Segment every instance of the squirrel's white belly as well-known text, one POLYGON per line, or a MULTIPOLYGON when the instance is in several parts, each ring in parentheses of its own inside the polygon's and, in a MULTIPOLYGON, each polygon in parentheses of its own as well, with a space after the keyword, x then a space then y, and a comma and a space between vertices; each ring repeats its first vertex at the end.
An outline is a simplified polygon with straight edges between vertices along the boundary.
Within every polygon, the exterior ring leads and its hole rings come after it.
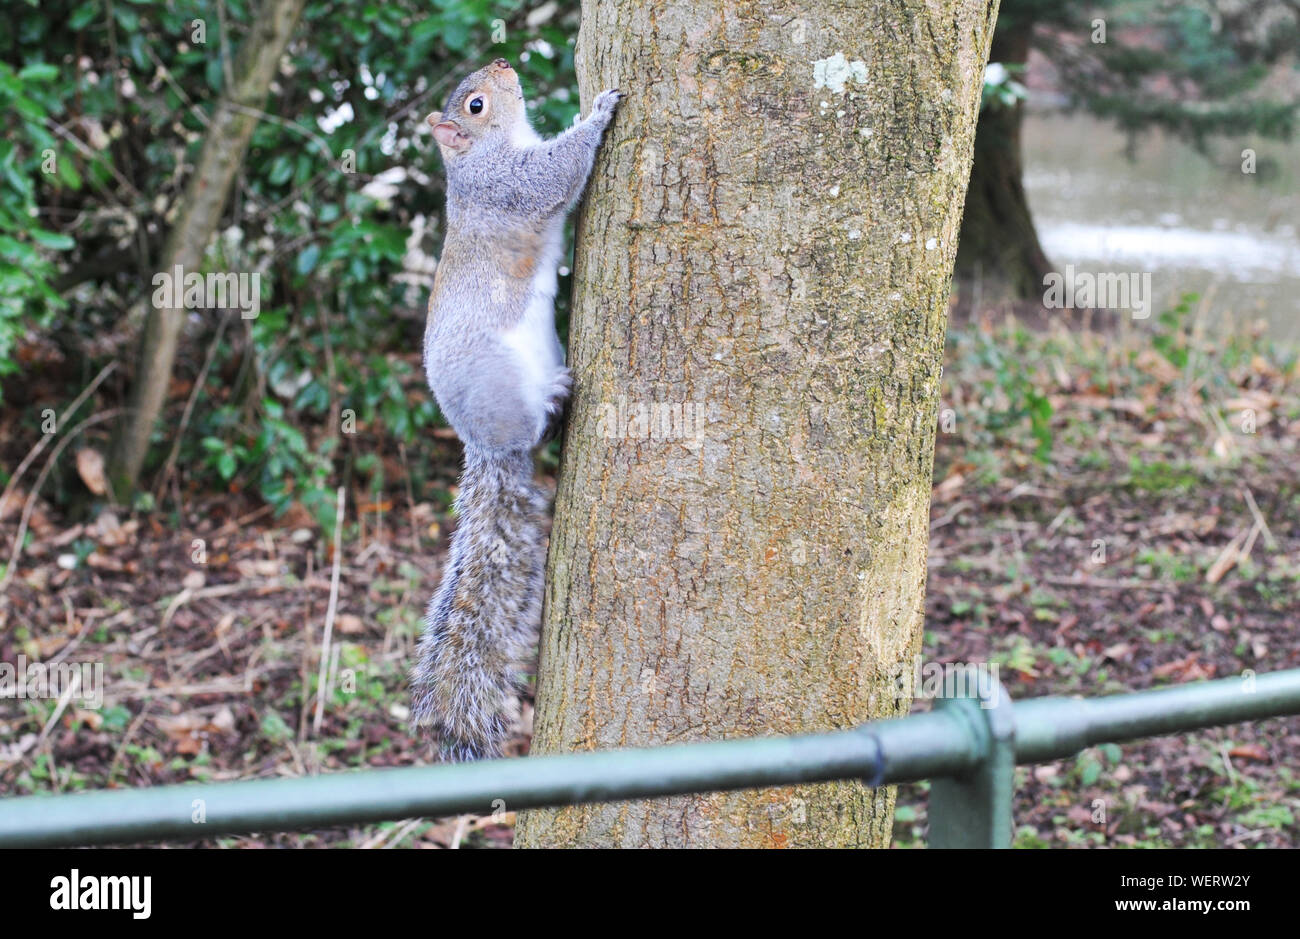
POLYGON ((564 365, 564 354, 556 332, 554 320, 554 300, 557 289, 557 270, 560 248, 559 232, 547 239, 537 263, 530 293, 523 315, 517 324, 501 333, 501 341, 514 355, 519 370, 520 388, 529 410, 538 415, 540 421, 544 421, 548 402, 553 391, 557 375, 564 365))

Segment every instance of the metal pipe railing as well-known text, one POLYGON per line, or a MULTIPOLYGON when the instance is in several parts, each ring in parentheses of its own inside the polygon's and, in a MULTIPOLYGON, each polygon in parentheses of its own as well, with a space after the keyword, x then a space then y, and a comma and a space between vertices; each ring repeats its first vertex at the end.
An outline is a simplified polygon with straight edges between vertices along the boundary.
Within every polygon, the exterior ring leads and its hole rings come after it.
POLYGON ((1208 727, 1300 713, 1300 668, 1275 672, 1186 684, 1168 688, 1086 699, 1046 698, 1029 700, 1015 705, 1017 762, 1022 764, 1042 762, 1067 756, 1092 745, 1189 731, 1208 727))
MULTIPOLYGON (((1300 669, 1255 677, 1253 691, 1239 678, 1083 701, 1047 698, 1010 705, 1004 694, 998 708, 950 707, 835 732, 381 770, 366 770, 300 778, 199 784, 0 799, 0 847, 81 845, 199 839, 225 834, 312 828, 406 818, 519 809, 856 778, 873 785, 935 778, 952 781, 958 791, 995 762, 1002 766, 999 786, 984 785, 976 810, 994 800, 1009 814, 1010 782, 1005 773, 1011 765, 1065 757, 1090 744, 1194 729, 1223 723, 1300 713, 1300 669), (1014 739, 1015 754, 1005 753, 1008 739, 1014 739), (991 724, 996 713, 1002 730, 991 724)), ((944 844, 1006 843, 998 825, 977 831, 958 824, 944 844)))
POLYGON ((503 805, 507 810, 853 778, 882 781, 885 749, 890 749, 890 780, 965 770, 977 760, 964 727, 950 716, 933 713, 823 734, 762 738, 380 770, 365 770, 298 778, 168 786, 54 796, 42 795, 0 800, 0 847, 81 845, 166 840, 191 840, 223 834, 300 829, 413 817, 469 813, 487 815, 503 805), (908 736, 924 736, 925 743, 905 745, 908 736))

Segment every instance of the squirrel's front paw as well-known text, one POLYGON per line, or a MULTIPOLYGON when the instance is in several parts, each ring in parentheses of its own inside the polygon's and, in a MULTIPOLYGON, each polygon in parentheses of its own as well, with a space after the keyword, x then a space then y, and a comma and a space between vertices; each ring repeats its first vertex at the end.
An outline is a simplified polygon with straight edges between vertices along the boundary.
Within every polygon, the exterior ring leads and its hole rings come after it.
POLYGON ((561 367, 555 375, 547 396, 543 431, 539 443, 544 444, 558 436, 563 422, 565 405, 571 394, 573 383, 571 371, 566 367, 561 367))
POLYGON ((606 125, 612 119, 619 100, 623 97, 623 93, 617 89, 608 89, 600 93, 593 103, 592 116, 606 125))

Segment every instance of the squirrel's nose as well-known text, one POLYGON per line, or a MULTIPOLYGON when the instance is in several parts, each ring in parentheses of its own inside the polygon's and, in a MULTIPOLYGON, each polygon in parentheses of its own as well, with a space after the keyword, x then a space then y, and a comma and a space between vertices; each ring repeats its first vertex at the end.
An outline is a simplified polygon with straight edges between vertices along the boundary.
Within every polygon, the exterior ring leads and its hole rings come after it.
POLYGON ((496 68, 505 70, 511 68, 509 62, 503 58, 498 58, 494 60, 493 64, 496 68))

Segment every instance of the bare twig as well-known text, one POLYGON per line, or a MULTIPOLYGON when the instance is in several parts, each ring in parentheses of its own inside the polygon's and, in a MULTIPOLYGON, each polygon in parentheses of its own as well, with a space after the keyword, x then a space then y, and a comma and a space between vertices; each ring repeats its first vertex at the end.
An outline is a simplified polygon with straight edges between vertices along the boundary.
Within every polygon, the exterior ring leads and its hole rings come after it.
POLYGON ((211 121, 207 114, 196 104, 176 81, 171 72, 152 49, 148 43, 142 43, 142 47, 155 65, 158 73, 184 103, 205 128, 210 126, 211 121))
MULTIPOLYGON (((1247 486, 1242 486, 1242 492, 1243 496, 1255 520, 1256 525, 1263 536, 1267 547, 1271 551, 1278 551, 1278 545, 1253 496, 1251 489, 1247 486)), ((0 500, 0 506, 4 502, 0 500)))
POLYGON ((43 727, 38 739, 38 746, 42 745, 63 713, 72 697, 80 690, 81 680, 81 669, 72 669, 72 678, 63 692, 52 714, 43 727))
POLYGON ((172 685, 117 693, 112 696, 115 701, 161 698, 181 698, 202 695, 235 695, 254 694, 254 689, 249 680, 239 681, 232 680, 224 681, 215 681, 186 685, 172 685))
POLYGON ((346 487, 339 487, 337 491, 336 514, 334 536, 334 552, 330 591, 321 649, 315 714, 313 720, 313 735, 319 735, 323 717, 327 673, 329 665, 333 626, 336 614, 341 564, 341 543, 345 503, 346 487))
POLYGON ((109 362, 57 419, 55 434, 44 435, 21 462, 13 474, 0 497, 0 511, 2 511, 18 481, 52 438, 57 435, 58 428, 64 425, 83 403, 98 387, 102 382, 116 367, 116 362, 109 362))
POLYGON ((213 339, 200 372, 195 381, 194 386, 184 408, 173 445, 155 487, 154 497, 156 503, 161 504, 162 495, 169 478, 173 472, 182 442, 185 430, 191 418, 195 404, 204 386, 222 337, 232 315, 228 309, 219 322, 213 339))
POLYGON ((308 128, 301 125, 260 109, 236 103, 230 105, 232 110, 275 123, 306 138, 316 144, 321 150, 327 162, 332 166, 334 161, 334 155, 325 139, 308 128))
POLYGON ((1061 576, 1049 576, 1042 579, 1055 586, 1089 589, 1142 590, 1154 590, 1166 592, 1171 592, 1174 588, 1170 583, 1159 581, 1148 581, 1133 579, 1126 580, 1093 578, 1077 579, 1061 576))
POLYGON ((1250 539, 1253 527, 1249 530, 1244 530, 1235 535, 1224 547, 1205 575, 1205 581, 1209 584, 1217 584, 1232 567, 1245 557, 1241 547, 1250 539))
POLYGON ((223 91, 227 91, 234 86, 234 79, 231 59, 230 55, 231 39, 224 0, 219 0, 216 6, 222 40, 220 46, 220 53, 224 83, 223 91))
POLYGON ((363 843, 357 846, 359 850, 368 850, 389 847, 395 847, 417 827, 428 820, 421 818, 414 818, 405 821, 397 827, 383 830, 378 833, 363 843))
POLYGON ((14 544, 9 563, 3 576, 0 580, 0 594, 6 590, 13 576, 22 548, 27 529, 40 489, 60 454, 67 444, 83 430, 92 425, 117 417, 123 409, 116 408, 93 416, 80 423, 67 433, 54 449, 34 484, 26 503, 14 544))
POLYGON ((148 701, 128 727, 117 748, 106 775, 106 780, 111 786, 127 749, 141 726, 150 716, 150 712, 153 706, 153 701, 148 701))
POLYGON ((259 581, 220 584, 209 587, 197 588, 184 588, 169 602, 159 628, 165 630, 180 607, 195 599, 224 596, 253 591, 267 593, 288 589, 284 582, 278 578, 270 578, 259 581))
POLYGON ((421 550, 418 528, 414 513, 415 503, 408 461, 404 442, 398 440, 399 453, 405 470, 405 480, 408 502, 408 517, 411 528, 411 543, 413 552, 419 554, 421 550))
MULTIPOLYGON (((101 154, 97 153, 88 146, 79 138, 60 124, 50 118, 46 118, 45 123, 49 128, 69 142, 89 160, 94 164, 100 160, 101 154)), ((142 204, 148 201, 142 193, 132 185, 110 161, 106 159, 102 162, 117 182, 130 192, 132 196, 142 204)), ((109 196, 117 201, 122 208, 131 211, 131 207, 117 198, 115 194, 108 192, 109 196)))
POLYGON ((392 838, 381 846, 385 848, 395 848, 422 824, 426 824, 428 820, 421 818, 412 819, 393 834, 392 838))
POLYGON ((458 849, 464 837, 468 832, 471 822, 475 817, 471 815, 463 815, 458 818, 456 828, 449 846, 450 849, 458 849))
POLYGON ((234 532, 245 524, 254 520, 272 511, 274 506, 269 505, 265 505, 238 518, 224 524, 218 529, 210 534, 209 537, 214 538, 221 536, 228 532, 234 532))

